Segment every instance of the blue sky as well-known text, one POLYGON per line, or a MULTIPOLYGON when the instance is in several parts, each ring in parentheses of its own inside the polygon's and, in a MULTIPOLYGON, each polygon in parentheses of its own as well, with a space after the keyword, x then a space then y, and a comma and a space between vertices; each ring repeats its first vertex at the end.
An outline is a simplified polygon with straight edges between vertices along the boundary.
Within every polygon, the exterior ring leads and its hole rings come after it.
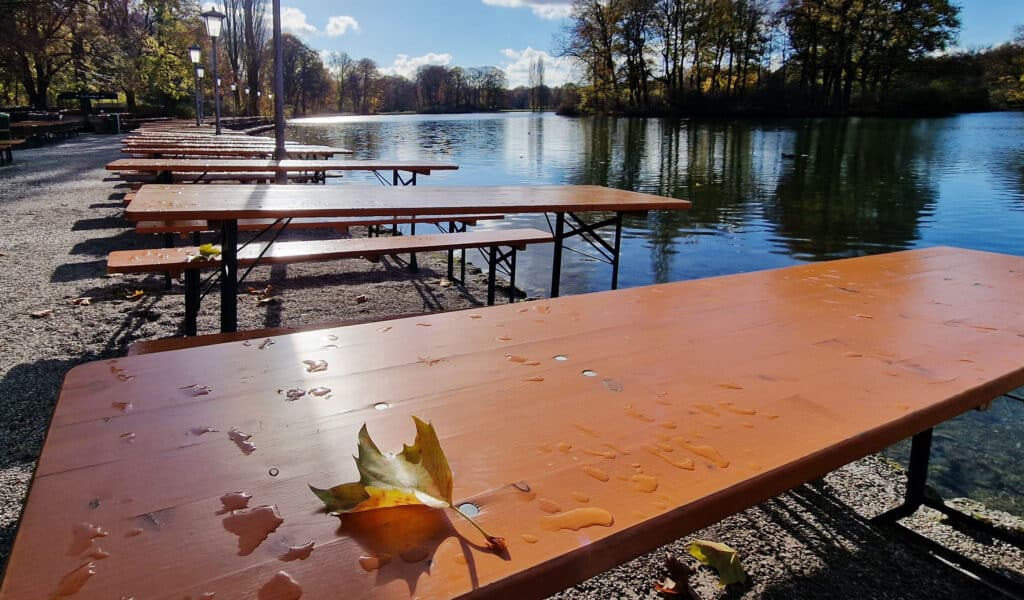
MULTIPOLYGON (((466 66, 494 65, 504 68, 511 85, 525 83, 529 62, 538 55, 546 57, 548 83, 557 84, 572 76, 572 69, 567 63, 550 57, 555 53, 554 37, 563 27, 570 3, 565 0, 283 0, 282 22, 286 30, 299 35, 312 47, 325 51, 344 51, 354 58, 369 57, 376 61, 383 71, 410 75, 422 64, 446 64, 466 66)), ((1001 43, 1012 38, 1014 24, 1024 24, 1024 0, 961 0, 963 25, 959 46, 971 48, 1001 43)))

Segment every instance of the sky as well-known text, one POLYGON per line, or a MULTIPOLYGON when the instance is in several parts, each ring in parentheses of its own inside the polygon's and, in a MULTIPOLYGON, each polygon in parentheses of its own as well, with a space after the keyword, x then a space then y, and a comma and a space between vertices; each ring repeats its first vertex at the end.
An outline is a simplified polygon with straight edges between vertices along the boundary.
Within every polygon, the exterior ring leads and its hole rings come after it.
MULTIPOLYGON (((323 52, 344 51, 354 58, 370 57, 384 72, 412 76, 420 65, 435 64, 470 67, 493 65, 505 70, 510 87, 527 84, 529 63, 538 56, 544 57, 546 69, 545 83, 557 85, 578 77, 569 61, 556 57, 557 36, 567 22, 571 3, 561 0, 282 0, 282 25, 285 31, 298 35, 310 46, 323 52)), ((1014 25, 1024 23, 1024 0, 960 0, 962 25, 959 47, 975 48, 999 44, 1012 38, 1014 25)))

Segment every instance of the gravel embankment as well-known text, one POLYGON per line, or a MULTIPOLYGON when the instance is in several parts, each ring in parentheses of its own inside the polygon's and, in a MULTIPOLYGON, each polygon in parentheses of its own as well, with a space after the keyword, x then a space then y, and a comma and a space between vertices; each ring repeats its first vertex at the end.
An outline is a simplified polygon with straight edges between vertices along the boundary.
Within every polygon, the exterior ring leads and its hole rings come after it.
MULTIPOLYGON (((105 180, 104 164, 119 155, 116 136, 84 136, 47 147, 15 152, 15 165, 0 169, 0 317, 0 561, 6 562, 27 488, 64 374, 77 363, 123 355, 131 341, 178 335, 184 308, 180 285, 165 293, 161 276, 105 277, 105 257, 111 250, 158 244, 134 234, 122 216, 121 190, 105 180), (131 290, 144 290, 141 300, 126 300, 131 290), (32 318, 31 312, 53 310, 49 318, 32 318), (70 299, 91 297, 89 305, 72 305, 70 299)), ((720 589, 710 571, 699 569, 692 581, 700 598, 864 598, 951 599, 1000 597, 965 575, 932 559, 924 549, 903 542, 892 530, 867 520, 900 501, 903 473, 889 461, 874 455, 741 513, 649 555, 637 559, 558 595, 565 599, 654 598, 653 583, 664 575, 662 565, 667 551, 687 561, 686 543, 694 537, 724 542, 739 550, 752 581, 745 589, 720 589)), ((260 305, 255 298, 240 298, 240 329, 366 318, 479 305, 486 293, 480 276, 473 276, 469 288, 438 285, 443 271, 442 256, 420 256, 421 271, 413 276, 397 261, 349 261, 256 269, 246 286, 262 288, 270 282, 281 301, 260 305)), ((921 511, 911 521, 915 529, 1024 583, 1024 551, 977 534, 964 533, 942 523, 935 512, 921 511)), ((199 329, 216 331, 219 301, 215 293, 204 300, 199 329)), ((969 511, 1024 533, 1023 520, 971 506, 969 511)))

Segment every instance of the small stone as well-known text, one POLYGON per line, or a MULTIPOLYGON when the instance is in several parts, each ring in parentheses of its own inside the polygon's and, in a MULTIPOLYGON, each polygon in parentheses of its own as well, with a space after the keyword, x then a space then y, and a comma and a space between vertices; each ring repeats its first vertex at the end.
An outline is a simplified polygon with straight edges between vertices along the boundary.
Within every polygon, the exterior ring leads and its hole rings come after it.
POLYGON ((355 301, 357 304, 361 304, 367 302, 368 300, 367 296, 363 294, 361 294, 355 297, 355 301))

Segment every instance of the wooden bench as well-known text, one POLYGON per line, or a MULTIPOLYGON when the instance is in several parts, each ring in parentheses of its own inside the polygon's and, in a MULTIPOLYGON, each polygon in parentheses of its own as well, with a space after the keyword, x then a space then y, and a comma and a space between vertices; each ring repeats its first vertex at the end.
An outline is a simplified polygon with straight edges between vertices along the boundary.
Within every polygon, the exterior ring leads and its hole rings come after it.
MULTIPOLYGON (((393 254, 480 248, 489 248, 488 292, 487 305, 494 305, 496 286, 496 269, 499 262, 507 264, 510 273, 509 302, 515 301, 515 276, 516 252, 532 244, 552 242, 551 233, 533 229, 509 229, 502 230, 433 234, 408 236, 268 243, 254 242, 238 250, 238 266, 250 267, 260 264, 284 264, 354 258, 374 259, 393 254), (511 248, 508 252, 500 251, 505 247, 511 248)), ((219 259, 207 260, 194 258, 200 253, 197 246, 173 248, 115 251, 108 256, 107 273, 185 273, 185 335, 196 335, 196 323, 201 297, 200 271, 220 269, 222 265, 219 259)))
POLYGON ((19 145, 26 141, 23 139, 14 139, 12 140, 0 140, 0 165, 9 164, 13 163, 13 153, 12 151, 14 146, 19 145))
POLYGON ((430 313, 410 313, 379 318, 352 319, 331 323, 325 323, 277 327, 226 333, 218 333, 181 337, 171 337, 152 340, 144 340, 133 343, 128 348, 127 355, 131 356, 206 346, 216 344, 232 342, 241 342, 327 328, 336 328, 375 322, 382 322, 419 316, 430 313))

